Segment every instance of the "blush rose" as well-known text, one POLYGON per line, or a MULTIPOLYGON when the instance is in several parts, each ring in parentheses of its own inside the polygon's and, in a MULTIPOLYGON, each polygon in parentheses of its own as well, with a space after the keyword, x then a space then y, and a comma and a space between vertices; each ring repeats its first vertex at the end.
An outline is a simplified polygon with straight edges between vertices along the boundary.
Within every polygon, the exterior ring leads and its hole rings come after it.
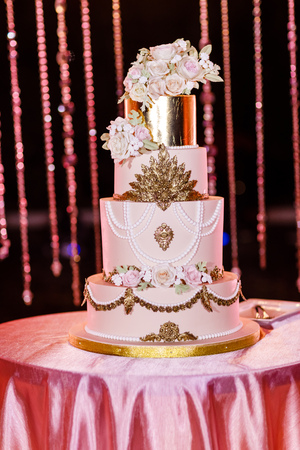
POLYGON ((150 78, 148 86, 149 93, 152 99, 156 100, 161 96, 165 94, 166 86, 164 79, 163 79, 159 77, 152 77, 154 78, 150 78))
POLYGON ((171 96, 176 96, 182 94, 186 86, 185 80, 177 74, 175 72, 175 74, 167 76, 166 81, 166 93, 171 96))
POLYGON ((130 91, 130 96, 132 100, 139 102, 143 102, 145 98, 147 95, 147 89, 145 85, 140 83, 135 83, 130 91))
POLYGON ((136 127, 135 125, 134 133, 136 137, 139 141, 142 141, 146 139, 151 140, 151 135, 149 130, 144 126, 137 125, 136 127))
POLYGON ((139 284, 141 277, 140 272, 137 270, 129 270, 122 276, 123 286, 130 287, 135 287, 139 284))
POLYGON ((185 280, 187 284, 192 286, 195 287, 201 284, 202 284, 202 273, 198 271, 196 267, 194 265, 190 265, 184 267, 185 280))
POLYGON ((116 159, 120 160, 128 158, 130 156, 128 147, 129 143, 129 134, 124 132, 120 133, 119 132, 110 138, 107 144, 108 149, 111 151, 111 158, 116 159))
POLYGON ((172 60, 175 55, 177 51, 177 48, 175 44, 164 44, 153 47, 150 47, 150 53, 152 57, 156 60, 163 60, 168 61, 172 60))
POLYGON ((168 264, 159 264, 161 265, 154 266, 152 269, 152 284, 156 287, 169 287, 175 282, 176 272, 175 268, 168 264))

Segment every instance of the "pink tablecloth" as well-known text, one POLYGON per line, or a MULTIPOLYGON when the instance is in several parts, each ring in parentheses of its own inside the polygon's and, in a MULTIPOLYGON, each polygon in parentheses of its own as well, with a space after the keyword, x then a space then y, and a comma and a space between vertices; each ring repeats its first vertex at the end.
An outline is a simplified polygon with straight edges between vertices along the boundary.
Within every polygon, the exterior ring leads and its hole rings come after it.
POLYGON ((2 450, 44 450, 48 449, 121 450, 165 450, 212 449, 229 450, 300 449, 300 314, 277 323, 260 342, 250 348, 226 354, 174 359, 134 359, 88 353, 73 347, 67 341, 68 330, 72 325, 85 320, 85 312, 76 312, 24 319, 0 325, 0 437, 2 450))

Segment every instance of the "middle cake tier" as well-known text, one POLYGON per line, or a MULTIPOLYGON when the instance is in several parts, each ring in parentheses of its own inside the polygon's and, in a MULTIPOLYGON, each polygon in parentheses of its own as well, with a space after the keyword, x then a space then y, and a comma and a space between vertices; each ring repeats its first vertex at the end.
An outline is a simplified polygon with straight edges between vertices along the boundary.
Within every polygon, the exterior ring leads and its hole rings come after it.
POLYGON ((156 203, 150 203, 126 201, 117 201, 112 198, 104 198, 100 200, 100 207, 103 253, 103 268, 106 274, 113 272, 117 266, 152 267, 161 264, 169 264, 173 266, 183 266, 205 262, 208 270, 212 270, 216 267, 222 270, 223 263, 223 197, 210 197, 205 200, 177 202, 172 203, 165 211, 158 207, 156 203))

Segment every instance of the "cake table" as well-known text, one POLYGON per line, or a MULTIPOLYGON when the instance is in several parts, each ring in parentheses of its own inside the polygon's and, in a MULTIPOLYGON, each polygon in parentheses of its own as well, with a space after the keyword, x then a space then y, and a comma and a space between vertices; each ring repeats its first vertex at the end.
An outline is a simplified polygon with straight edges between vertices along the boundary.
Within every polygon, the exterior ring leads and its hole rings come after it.
POLYGON ((85 320, 85 312, 73 312, 24 319, 0 324, 0 450, 15 449, 29 450, 42 449, 87 449, 91 450, 126 449, 150 450, 171 449, 245 449, 257 450, 285 448, 290 449, 300 448, 300 313, 273 324, 273 329, 265 330, 266 336, 252 347, 228 353, 188 358, 154 359, 128 358, 85 352, 68 344, 68 329, 85 320))

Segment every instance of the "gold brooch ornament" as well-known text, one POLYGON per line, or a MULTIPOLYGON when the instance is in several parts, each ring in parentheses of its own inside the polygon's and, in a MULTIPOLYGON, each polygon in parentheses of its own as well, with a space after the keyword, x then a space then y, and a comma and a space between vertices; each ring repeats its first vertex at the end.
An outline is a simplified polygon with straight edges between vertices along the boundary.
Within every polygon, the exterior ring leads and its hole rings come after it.
POLYGON ((193 189, 198 181, 194 180, 190 181, 191 171, 186 171, 184 162, 178 166, 177 157, 170 158, 170 155, 165 146, 161 144, 157 161, 152 155, 150 158, 150 166, 141 165, 142 174, 135 174, 137 181, 129 183, 132 189, 121 195, 114 195, 115 200, 128 200, 136 202, 151 202, 156 203, 158 207, 164 211, 174 202, 200 200, 208 198, 208 194, 201 194, 193 189))
POLYGON ((155 231, 154 235, 155 239, 159 245, 160 249, 161 247, 163 251, 165 251, 169 248, 170 244, 174 237, 174 233, 172 229, 165 223, 162 223, 155 231))
POLYGON ((159 332, 158 334, 152 333, 140 338, 141 341, 151 341, 153 342, 158 341, 158 342, 162 341, 167 342, 182 341, 193 340, 197 340, 198 337, 189 332, 180 333, 179 326, 174 323, 169 321, 160 326, 159 332))

